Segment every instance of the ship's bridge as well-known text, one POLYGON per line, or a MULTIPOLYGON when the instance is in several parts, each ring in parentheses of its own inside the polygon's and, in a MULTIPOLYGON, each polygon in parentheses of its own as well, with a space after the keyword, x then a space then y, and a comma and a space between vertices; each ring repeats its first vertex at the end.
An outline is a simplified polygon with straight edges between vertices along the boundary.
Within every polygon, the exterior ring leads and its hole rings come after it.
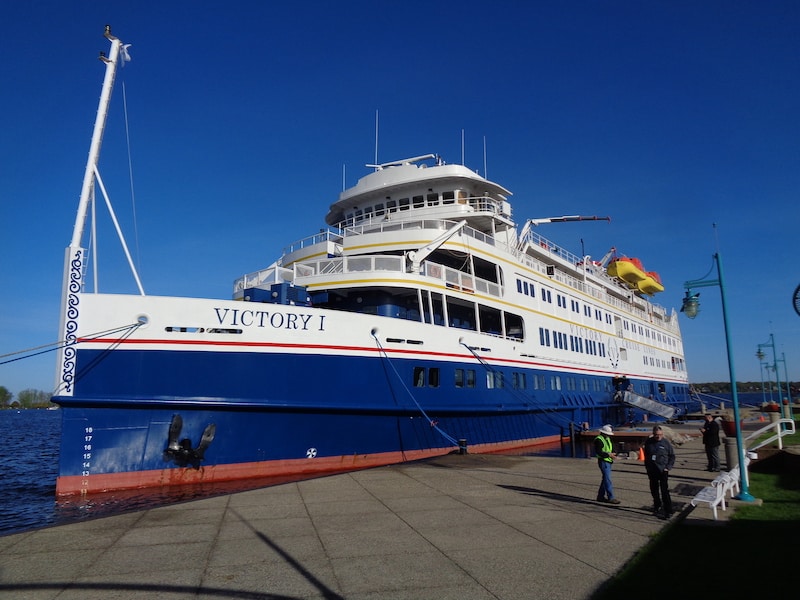
POLYGON ((376 170, 362 178, 355 186, 341 193, 338 201, 332 205, 326 219, 326 223, 342 228, 369 223, 416 218, 466 219, 472 227, 484 231, 504 230, 514 226, 511 214, 511 206, 506 197, 512 195, 508 190, 480 176, 462 165, 449 165, 438 161, 433 167, 419 162, 436 156, 427 155, 373 166, 376 170))

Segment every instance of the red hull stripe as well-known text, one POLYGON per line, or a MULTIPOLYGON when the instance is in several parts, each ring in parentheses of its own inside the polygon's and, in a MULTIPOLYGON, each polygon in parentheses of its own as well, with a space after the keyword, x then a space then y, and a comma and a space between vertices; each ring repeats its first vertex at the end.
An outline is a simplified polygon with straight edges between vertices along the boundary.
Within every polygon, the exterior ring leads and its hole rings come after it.
MULTIPOLYGON (((198 469, 176 468, 83 476, 63 476, 58 478, 56 484, 56 496, 61 497, 82 494, 176 486, 185 486, 271 478, 285 478, 307 475, 316 475, 361 469, 435 457, 453 452, 452 447, 402 452, 398 451, 378 454, 328 457, 309 459, 294 459, 205 466, 198 469)), ((558 435, 545 438, 469 446, 469 451, 473 453, 488 453, 533 446, 558 441, 558 435)))
MULTIPOLYGON (((473 360, 473 355, 458 353, 449 353, 390 348, 380 348, 339 345, 301 344, 262 342, 238 342, 186 340, 143 339, 83 338, 79 338, 78 343, 100 343, 105 345, 116 346, 128 344, 134 344, 164 346, 206 346, 248 348, 277 348, 291 350, 299 349, 337 351, 349 351, 369 353, 379 353, 384 352, 388 354, 455 358, 473 360)), ((499 358, 488 356, 482 356, 483 361, 501 364, 514 364, 551 368, 555 365, 544 362, 509 358, 499 358)), ((597 373, 603 375, 608 375, 612 372, 602 369, 579 367, 573 367, 569 365, 559 364, 557 369, 585 373, 597 373)), ((670 381, 682 382, 678 379, 666 379, 670 381)))

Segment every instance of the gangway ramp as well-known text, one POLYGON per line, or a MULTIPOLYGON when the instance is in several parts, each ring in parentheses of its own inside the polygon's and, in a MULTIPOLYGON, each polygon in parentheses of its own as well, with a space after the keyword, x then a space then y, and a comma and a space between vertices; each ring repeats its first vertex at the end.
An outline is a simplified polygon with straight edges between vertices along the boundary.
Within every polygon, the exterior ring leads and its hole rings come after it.
POLYGON ((676 409, 673 407, 644 396, 639 395, 626 390, 623 394, 622 401, 626 404, 642 409, 650 413, 658 415, 666 419, 670 419, 675 415, 676 409))

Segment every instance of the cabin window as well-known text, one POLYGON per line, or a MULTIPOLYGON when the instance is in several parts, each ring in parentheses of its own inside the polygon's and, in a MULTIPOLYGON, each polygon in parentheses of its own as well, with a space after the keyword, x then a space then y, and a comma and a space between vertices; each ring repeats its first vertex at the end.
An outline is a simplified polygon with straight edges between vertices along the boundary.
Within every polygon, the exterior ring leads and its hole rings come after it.
POLYGON ((540 333, 540 344, 543 346, 550 346, 550 330, 540 327, 539 331, 540 333))
POLYGON ((387 212, 391 213, 392 212, 396 212, 397 208, 396 207, 396 201, 394 200, 390 200, 386 202, 386 206, 387 212))
POLYGON ((399 200, 399 209, 400 211, 404 211, 409 210, 410 207, 408 198, 403 198, 399 200))
POLYGON ((474 276, 495 283, 499 283, 497 268, 495 263, 477 257, 473 257, 474 276))
POLYGON ((427 194, 427 205, 430 206, 435 206, 439 204, 439 197, 438 193, 431 193, 427 194))
POLYGON ((375 205, 374 213, 376 216, 380 216, 384 214, 384 205, 381 203, 375 205))
POLYGON ((520 315, 505 312, 504 315, 506 336, 520 340, 524 339, 524 332, 523 321, 520 315))
POLYGON ((455 201, 455 192, 453 191, 447 191, 442 194, 442 203, 445 204, 453 204, 455 201))
POLYGON ((553 375, 550 379, 550 388, 554 390, 561 390, 562 388, 561 381, 561 377, 559 376, 553 375))
POLYGON ((526 389, 526 374, 519 372, 512 372, 512 384, 514 389, 526 389))
POLYGON ((501 312, 496 309, 481 305, 479 305, 480 329, 481 332, 497 335, 502 335, 501 316, 501 312))
POLYGON ((414 387, 426 387, 424 386, 436 388, 439 388, 440 375, 439 368, 434 367, 427 369, 424 367, 415 367, 413 373, 413 379, 414 387))
POLYGON ((447 313, 449 321, 449 326, 457 328, 476 330, 475 313, 474 304, 465 302, 452 298, 447 298, 447 313))
POLYGON ((475 388, 475 370, 469 369, 455 369, 455 386, 458 388, 475 388))
POLYGON ((424 196, 420 195, 413 197, 413 207, 416 208, 420 208, 424 207, 424 196))
POLYGON ((496 371, 487 371, 486 375, 487 377, 487 389, 501 389, 504 387, 503 376, 502 372, 496 371))

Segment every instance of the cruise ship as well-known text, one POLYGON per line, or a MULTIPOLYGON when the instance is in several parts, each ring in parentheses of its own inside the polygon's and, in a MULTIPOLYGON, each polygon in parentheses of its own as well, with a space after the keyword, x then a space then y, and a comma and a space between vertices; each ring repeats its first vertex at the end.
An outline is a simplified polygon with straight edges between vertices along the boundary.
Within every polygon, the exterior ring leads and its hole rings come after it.
POLYGON ((96 192, 105 193, 98 167, 101 142, 116 68, 127 57, 126 46, 107 29, 110 51, 104 58, 106 72, 72 240, 66 252, 60 329, 65 342, 58 361, 56 402, 63 418, 57 496, 342 471, 415 460, 453 452, 496 453, 559 440, 573 432, 629 421, 634 412, 665 421, 693 409, 677 312, 653 301, 663 287, 658 275, 612 248, 593 257, 575 254, 539 234, 540 224, 601 218, 573 216, 513 219, 510 191, 461 164, 449 164, 434 153, 368 166, 363 177, 331 204, 323 229, 285 247, 271 264, 253 264, 253 272, 234 281, 230 298, 163 297, 140 294, 108 294, 88 289, 89 254, 85 240, 96 192))

